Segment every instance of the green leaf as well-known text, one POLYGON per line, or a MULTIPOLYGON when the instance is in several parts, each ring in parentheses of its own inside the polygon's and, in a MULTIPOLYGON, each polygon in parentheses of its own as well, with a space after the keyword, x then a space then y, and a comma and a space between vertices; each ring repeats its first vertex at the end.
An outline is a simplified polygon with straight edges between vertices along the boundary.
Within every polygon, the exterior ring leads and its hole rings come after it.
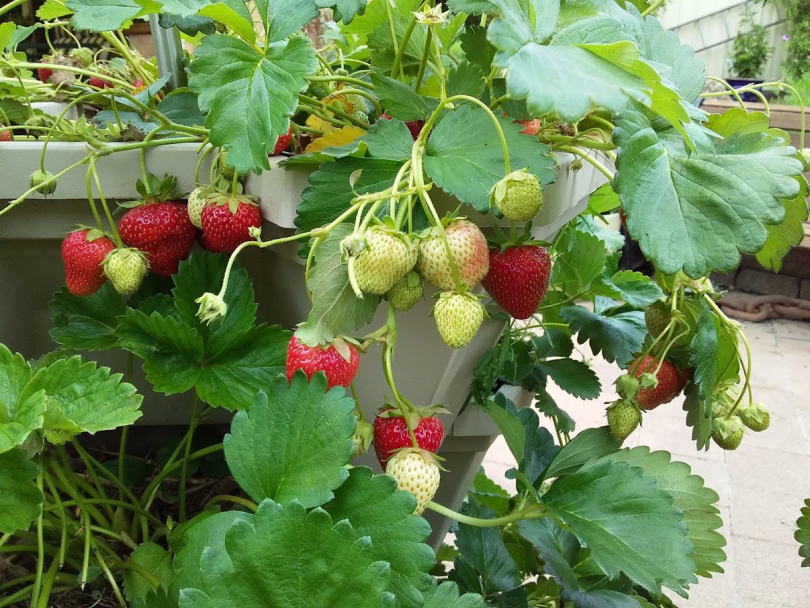
POLYGON ((354 186, 358 194, 376 193, 391 187, 402 164, 400 161, 348 157, 339 159, 335 162, 323 163, 309 178, 309 185, 302 194, 302 200, 297 209, 296 226, 302 231, 308 231, 332 222, 348 209, 355 195, 350 182, 351 175, 358 171, 362 171, 354 186))
POLYGON ((606 461, 558 479, 543 497, 543 503, 552 514, 568 526, 575 535, 590 548, 592 558, 609 577, 616 578, 621 572, 651 593, 658 594, 661 584, 678 591, 697 581, 694 575, 695 565, 690 556, 694 547, 686 536, 686 528, 681 521, 681 513, 673 504, 672 496, 658 488, 654 480, 644 475, 643 470, 623 464, 606 461))
POLYGON ((318 6, 316 0, 256 0, 255 4, 267 33, 268 43, 274 43, 282 41, 300 30, 318 16, 318 6))
POLYGON ((665 274, 674 274, 681 270, 694 279, 705 276, 710 270, 727 273, 739 265, 739 252, 756 253, 764 246, 768 234, 767 226, 780 223, 784 218, 784 205, 780 200, 796 197, 800 184, 793 177, 801 173, 801 164, 794 157, 795 151, 782 139, 762 132, 736 136, 714 143, 704 130, 696 127, 690 130, 703 139, 697 152, 688 155, 682 139, 672 131, 656 132, 647 118, 638 110, 628 110, 617 119, 614 139, 619 147, 617 166, 619 170, 615 184, 628 218, 628 231, 640 244, 646 256, 665 274))
POLYGON ((346 482, 336 490, 334 499, 323 507, 335 521, 349 520, 358 537, 370 537, 372 545, 371 553, 374 559, 388 562, 392 568, 389 590, 397 599, 399 607, 423 607, 423 593, 430 588, 433 579, 428 573, 437 561, 432 549, 423 542, 430 533, 430 527, 426 520, 411 515, 415 506, 415 499, 407 492, 397 492, 395 479, 387 475, 373 475, 371 469, 364 467, 357 467, 352 469, 346 482))
POLYGON ((286 378, 280 375, 270 387, 267 395, 259 393, 248 409, 237 414, 233 420, 230 433, 224 439, 224 450, 229 469, 240 486, 256 503, 268 498, 284 504, 296 499, 306 508, 319 506, 333 498, 333 491, 347 479, 349 473, 344 467, 352 457, 354 446, 351 438, 356 426, 353 399, 344 397, 341 389, 326 392, 325 376, 317 375, 308 384, 303 373, 298 373, 288 386, 286 378))
POLYGON ((801 510, 801 515, 796 522, 797 529, 794 534, 794 538, 801 546, 799 550, 799 554, 803 559, 801 565, 803 567, 810 567, 810 499, 806 499, 801 510))
POLYGON ((43 390, 55 412, 48 411, 45 418, 46 433, 52 425, 56 430, 72 433, 78 429, 91 434, 132 424, 141 416, 140 407, 143 398, 132 384, 121 382, 122 374, 111 374, 109 368, 97 366, 96 362, 85 362, 78 355, 67 359, 61 359, 38 371, 26 387, 21 399, 32 397, 43 390), (65 429, 65 420, 70 423, 65 429))
POLYGON ((239 608, 246 606, 306 606, 310 608, 330 608, 343 605, 358 608, 394 607, 394 598, 386 590, 390 576, 390 566, 384 562, 374 561, 373 546, 367 537, 356 540, 356 533, 346 519, 335 524, 325 511, 318 509, 308 512, 296 501, 284 506, 265 500, 252 518, 235 520, 226 533, 223 546, 212 546, 203 553, 201 562, 202 588, 196 593, 188 589, 181 591, 180 607, 239 608))
MULTIPOLYGON (((456 545, 465 561, 475 569, 481 577, 484 593, 488 594, 500 591, 507 591, 520 586, 521 580, 515 563, 506 548, 497 527, 488 527, 484 528, 460 523, 456 535, 456 545)), ((494 518, 494 513, 489 508, 471 503, 466 503, 461 510, 462 514, 473 517, 484 518, 494 518)))
POLYGON ((525 450, 525 433, 522 422, 517 418, 517 412, 513 403, 500 394, 496 394, 495 399, 476 404, 490 416, 497 425, 516 461, 521 463, 525 450))
MULTIPOLYGON (((366 6, 366 10, 362 15, 358 15, 351 23, 345 22, 341 28, 341 32, 359 35, 363 39, 381 26, 388 23, 387 18, 387 11, 386 4, 375 0, 366 6)), ((412 11, 416 11, 421 4, 421 0, 395 0, 392 4, 396 14, 406 14, 410 18, 412 11)))
MULTIPOLYGON (((0 401, 8 410, 8 416, 12 415, 25 387, 32 377, 32 370, 30 365, 21 354, 11 352, 4 344, 0 344, 0 401)), ((0 422, 4 421, 4 412, 0 409, 0 422)))
POLYGON ((720 498, 715 491, 705 486, 702 477, 692 474, 690 466, 682 462, 671 461, 671 454, 663 451, 652 452, 645 445, 629 450, 621 450, 604 458, 613 462, 624 462, 634 467, 640 467, 646 476, 654 478, 659 488, 673 497, 675 506, 683 512, 683 522, 687 527, 689 539, 695 548, 691 558, 695 561, 697 575, 710 578, 712 573, 722 573, 723 569, 719 564, 727 558, 722 548, 726 545, 726 541, 718 531, 723 523, 716 505, 720 498))
POLYGON ((27 530, 33 520, 39 516, 44 498, 34 480, 40 473, 40 468, 33 462, 27 459, 24 449, 14 449, 0 454, 0 533, 7 534, 12 534, 19 530, 27 530))
POLYGON ((568 590, 579 590, 579 584, 572 566, 580 550, 580 544, 575 535, 563 529, 552 518, 541 518, 543 519, 525 520, 520 521, 518 525, 521 535, 536 547, 545 563, 543 570, 556 579, 558 583, 568 590))
POLYGON ((466 95, 478 98, 483 91, 485 84, 484 73, 480 67, 468 61, 463 61, 447 72, 446 92, 448 96, 461 95, 466 95))
POLYGON ((65 288, 56 293, 50 305, 53 327, 49 332, 54 341, 64 348, 87 350, 106 350, 115 347, 117 342, 116 330, 119 316, 123 315, 126 309, 126 303, 110 282, 105 282, 98 291, 87 297, 74 296, 65 288))
POLYGON ((459 13, 478 14, 493 13, 497 12, 498 8, 494 4, 488 0, 448 0, 448 6, 452 12, 459 13))
POLYGON ((712 416, 711 409, 706 402, 700 400, 699 395, 699 389, 698 385, 694 383, 690 383, 686 388, 684 392, 685 397, 683 405, 683 409, 686 413, 686 425, 692 428, 692 439, 696 442, 697 450, 707 450, 711 444, 710 440, 712 428, 712 416))
POLYGON ((354 20, 355 16, 362 16, 366 10, 367 0, 317 0, 318 8, 333 7, 335 20, 340 21, 344 24, 349 24, 354 20))
POLYGON ((543 389, 537 392, 536 397, 535 407, 548 418, 556 418, 555 422, 561 432, 568 433, 573 433, 576 428, 576 423, 566 411, 561 408, 545 389, 543 389))
POLYGON ((162 100, 157 104, 157 110, 172 122, 186 126, 201 126, 204 122, 204 116, 199 109, 196 95, 185 89, 176 89, 170 93, 162 100))
POLYGON ((517 416, 524 428, 525 438, 525 446, 524 453, 518 461, 519 465, 519 470, 531 484, 535 483, 549 464, 559 452, 559 448, 555 443, 553 437, 546 428, 540 427, 538 415, 532 409, 526 408, 519 411, 517 416))
POLYGON ((694 379, 700 387, 699 395, 701 400, 711 403, 715 387, 720 381, 738 378, 738 347, 736 335, 730 331, 726 323, 717 316, 709 305, 702 301, 701 312, 695 330, 695 335, 692 341, 690 364, 695 368, 694 379))
POLYGON ((661 299, 664 295, 660 287, 648 277, 639 272, 628 270, 622 270, 609 277, 602 276, 592 291, 596 294, 623 301, 635 308, 642 309, 661 299))
POLYGON ((203 339, 194 329, 172 317, 165 317, 156 312, 148 316, 139 311, 128 309, 119 326, 120 346, 144 360, 143 368, 150 383, 156 391, 169 395, 185 392, 193 388, 203 374, 200 365, 204 355, 203 339))
POLYGON ((795 198, 783 201, 785 208, 785 217, 781 223, 767 227, 768 236, 762 248, 756 255, 757 261, 764 267, 778 273, 781 269, 783 259, 792 248, 800 244, 804 237, 804 223, 808 218, 808 205, 806 199, 808 188, 803 176, 800 180, 801 190, 795 198))
POLYGON ((374 157, 387 160, 403 162, 410 159, 414 142, 410 132, 404 122, 396 119, 390 120, 381 120, 369 128, 367 132, 360 140, 366 143, 369 154, 374 157))
POLYGON ((27 396, 14 406, 9 406, 0 400, 0 454, 5 453, 23 443, 32 432, 42 428, 44 421, 44 415, 49 402, 44 392, 40 391, 27 396))
MULTIPOLYGON (((279 135, 286 133, 289 127, 289 118, 298 109, 297 95, 307 88, 306 77, 314 73, 317 63, 312 45, 307 37, 296 36, 282 42, 275 41, 266 48, 263 55, 243 41, 226 36, 206 36, 195 51, 195 57, 191 64, 189 86, 199 97, 200 109, 207 113, 205 126, 209 128, 211 143, 229 150, 228 163, 241 175, 252 170, 257 173, 269 168, 268 154, 272 152, 279 135)), ((278 28, 287 27, 279 22, 269 33, 271 37, 281 33, 278 28)), ((273 2, 274 7, 285 3, 273 2)))
POLYGON ((252 21, 241 15, 222 1, 214 4, 210 4, 201 8, 197 14, 223 24, 231 29, 243 39, 250 44, 255 44, 256 40, 256 33, 252 21))
MULTIPOLYGON (((424 159, 424 169, 437 185, 463 202, 473 205, 480 213, 489 210, 489 194, 494 185, 506 175, 503 151, 496 129, 487 112, 480 108, 462 105, 443 119, 429 136, 424 159)), ((513 124, 509 118, 498 118, 509 149, 511 168, 515 170, 527 167, 544 184, 551 183, 556 177, 552 168, 555 162, 548 153, 550 149, 535 138, 519 134, 524 126, 513 124)))
POLYGON ((341 241, 352 232, 352 226, 344 224, 332 230, 326 240, 315 252, 315 266, 310 276, 309 287, 312 292, 312 308, 306 322, 300 325, 296 334, 300 340, 310 345, 328 343, 336 336, 349 334, 370 322, 380 301, 378 296, 366 295, 364 299, 357 298, 349 283, 348 268, 342 259, 341 241))
POLYGON ((460 595, 458 586, 455 582, 449 581, 444 581, 433 590, 425 594, 425 601, 424 608, 485 608, 484 598, 477 594, 467 593, 460 595))
POLYGON ((71 10, 66 7, 64 0, 48 0, 40 6, 36 13, 37 17, 43 21, 56 19, 71 14, 71 10))
POLYGON ((171 598, 167 589, 162 585, 155 589, 150 588, 144 597, 136 597, 130 604, 131 608, 177 608, 177 603, 176 599, 171 598))
POLYGON ((370 73, 371 81, 375 88, 375 92, 387 114, 403 121, 411 121, 425 118, 434 111, 438 104, 436 99, 420 95, 409 86, 399 81, 384 75, 380 71, 375 69, 370 73))
POLYGON ((601 186, 590 195, 588 203, 588 208, 592 213, 600 214, 614 211, 620 206, 621 202, 618 195, 613 189, 611 183, 606 183, 601 186))
POLYGON ((593 370, 584 362, 568 358, 544 360, 540 365, 541 370, 554 380, 557 385, 566 392, 580 399, 596 399, 601 393, 601 385, 599 379, 593 370))
MULTIPOLYGON (((175 578, 175 572, 172 562, 172 554, 161 546, 151 542, 147 542, 140 545, 131 555, 129 561, 143 567, 159 581, 167 590, 175 578)), ((145 603, 149 591, 153 589, 152 584, 134 570, 126 570, 124 576, 124 594, 131 603, 141 598, 145 603)))
POLYGON ((615 452, 619 449, 621 444, 611 435, 609 427, 603 427, 586 429, 576 436, 562 448, 545 472, 545 478, 561 477, 573 474, 580 470, 583 465, 593 459, 599 458, 615 452))
POLYGON ((607 257, 607 252, 604 242, 594 235, 571 227, 560 234, 555 243, 555 250, 558 254, 552 269, 551 285, 559 288, 571 297, 575 297, 587 291, 590 286, 601 274, 605 265, 607 257))
POLYGON ((462 34, 460 38, 461 42, 461 47, 464 52, 466 60, 472 64, 478 66, 484 75, 491 73, 492 63, 496 50, 487 40, 487 29, 479 25, 476 26, 468 27, 462 34))
POLYGON ((565 322, 569 324, 572 332, 576 332, 578 343, 583 344, 587 339, 594 354, 602 353, 604 358, 611 362, 615 361, 622 365, 628 363, 639 350, 647 333, 643 313, 638 311, 622 312, 608 316, 597 314, 580 305, 563 307, 560 312, 565 322))
POLYGON ((4 23, 0 23, 0 49, 4 50, 9 47, 13 35, 16 28, 15 24, 11 22, 6 22, 4 23))
POLYGON ((483 467, 481 467, 475 477, 467 495, 468 497, 493 510, 497 516, 504 516, 509 510, 510 498, 509 493, 489 478, 487 476, 483 467))
POLYGON ((110 31, 121 29, 134 18, 153 12, 159 13, 161 8, 157 2, 150 0, 66 0, 65 4, 74 14, 70 21, 72 27, 79 30, 86 29, 97 32, 110 31))

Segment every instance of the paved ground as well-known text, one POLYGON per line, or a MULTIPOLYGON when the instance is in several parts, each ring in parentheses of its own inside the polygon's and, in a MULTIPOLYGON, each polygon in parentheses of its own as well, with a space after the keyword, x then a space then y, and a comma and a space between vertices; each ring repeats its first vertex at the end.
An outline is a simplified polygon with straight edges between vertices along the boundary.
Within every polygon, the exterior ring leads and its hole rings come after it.
MULTIPOLYGON (((804 499, 810 495, 810 324, 790 321, 767 322, 747 325, 746 333, 753 350, 753 397, 771 408, 771 428, 762 434, 748 433, 738 451, 728 453, 714 447, 707 452, 696 453, 678 401, 663 407, 645 417, 644 427, 628 439, 628 447, 641 444, 672 452, 678 460, 687 462, 720 496, 719 506, 724 522, 723 533, 728 541, 725 574, 702 580, 687 600, 676 600, 677 606, 689 608, 810 608, 810 568, 802 569, 793 535, 796 520, 804 499)), ((614 396, 606 393, 604 401, 588 402, 576 400, 558 390, 553 397, 575 419, 579 428, 605 425, 603 404, 614 396)), ((491 448, 484 463, 487 474, 513 492, 515 483, 505 478, 504 472, 513 466, 508 449, 501 437, 491 448)), ((611 387, 617 375, 617 368, 598 357, 592 363, 604 386, 611 387)))

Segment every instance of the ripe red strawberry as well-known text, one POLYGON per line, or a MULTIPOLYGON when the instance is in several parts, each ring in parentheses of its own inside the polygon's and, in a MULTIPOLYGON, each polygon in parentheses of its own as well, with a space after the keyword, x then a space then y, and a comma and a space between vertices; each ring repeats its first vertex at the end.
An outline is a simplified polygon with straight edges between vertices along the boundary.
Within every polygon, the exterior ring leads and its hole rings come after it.
POLYGON ((336 346, 337 339, 327 347, 318 346, 310 347, 293 336, 288 345, 286 364, 286 375, 289 382, 298 369, 302 369, 309 379, 318 371, 323 371, 327 378, 327 388, 338 386, 348 387, 356 375, 359 367, 360 360, 357 348, 352 344, 341 340, 340 347, 346 346, 348 350, 348 359, 343 356, 336 346))
POLYGON ((211 251, 222 253, 232 253, 240 244, 253 239, 249 231, 251 227, 260 228, 262 221, 261 210, 251 199, 243 195, 233 195, 223 194, 218 196, 211 197, 201 212, 201 221, 205 236, 205 246, 211 251))
MULTIPOLYGON (((417 140, 425 124, 425 121, 421 119, 413 121, 408 121, 405 123, 409 130, 411 134, 414 141, 417 140)), ((392 120, 392 117, 386 113, 382 113, 379 117, 380 120, 392 120)))
POLYGON ((482 280, 482 285, 499 306, 516 319, 527 319, 534 315, 548 288, 551 272, 551 259, 546 249, 536 245, 522 245, 509 248, 502 252, 498 249, 489 250, 489 272, 482 280))
POLYGON ((75 296, 88 296, 96 292, 106 280, 102 263, 109 253, 117 248, 115 244, 100 231, 96 230, 81 229, 71 233, 63 240, 61 248, 62 259, 64 264, 67 288, 75 296))
POLYGON ((134 93, 138 93, 146 88, 145 83, 142 78, 138 78, 132 83, 134 88, 134 93))
POLYGON ((151 271, 158 276, 167 277, 176 273, 180 262, 188 256, 194 243, 197 231, 190 220, 185 205, 175 202, 151 202, 131 209, 123 216, 119 225, 119 230, 124 243, 141 251, 147 255, 151 271))
MULTIPOLYGON (((389 459, 395 451, 404 448, 412 448, 413 445, 405 419, 390 407, 382 410, 374 420, 374 441, 376 456, 384 472, 389 459)), ((423 417, 415 415, 413 420, 411 421, 418 447, 432 453, 437 453, 442 443, 444 436, 444 429, 441 421, 434 415, 423 417)))
MULTIPOLYGON (((640 385, 638 391, 634 399, 643 410, 651 410, 661 405, 671 401, 682 392, 688 379, 688 374, 678 369, 668 360, 663 360, 656 376, 658 383, 654 388, 646 388, 640 385)), ((659 362, 655 357, 649 355, 633 361, 628 370, 637 380, 645 373, 654 374, 659 362)))
POLYGON ((50 79, 53 74, 53 70, 49 68, 39 68, 37 71, 38 79, 43 83, 48 83, 50 79))
POLYGON ((520 133, 534 136, 539 132, 541 124, 539 119, 530 119, 532 120, 515 121, 517 122, 525 127, 520 133))
POLYGON ((97 77, 92 77, 88 79, 87 83, 89 86, 101 89, 109 88, 113 88, 114 86, 112 83, 104 79, 97 77))
POLYGON ((10 142, 13 138, 12 134, 11 129, 7 128, 2 124, 0 122, 0 142, 10 142))
POLYGON ((280 136, 277 141, 272 155, 278 155, 287 150, 291 143, 293 135, 291 126, 288 133, 280 136))

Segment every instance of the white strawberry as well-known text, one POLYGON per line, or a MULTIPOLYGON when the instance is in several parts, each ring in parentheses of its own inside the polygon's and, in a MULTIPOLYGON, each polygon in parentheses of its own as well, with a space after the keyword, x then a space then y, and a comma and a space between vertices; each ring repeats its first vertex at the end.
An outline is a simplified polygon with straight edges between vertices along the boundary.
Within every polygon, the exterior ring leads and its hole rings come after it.
POLYGON ((104 273, 110 280, 116 290, 123 295, 130 295, 138 290, 149 269, 149 264, 144 254, 136 248, 116 248, 107 255, 103 263, 104 273))
POLYGON ((437 329, 445 344, 453 348, 459 349, 464 347, 473 339, 481 325, 485 316, 485 310, 478 298, 467 293, 451 292, 446 292, 441 294, 432 311, 435 318, 437 329))
POLYGON ((188 194, 187 205, 187 211, 192 224, 197 228, 202 229, 202 224, 201 217, 202 211, 208 202, 209 196, 215 192, 214 188, 210 185, 205 185, 197 188, 188 194))
MULTIPOLYGON (((448 243, 461 281, 471 291, 487 273, 489 269, 489 253, 486 237, 474 223, 465 219, 451 220, 445 229, 448 243)), ((418 269, 423 278, 443 291, 454 291, 457 287, 450 263, 446 246, 440 232, 441 228, 432 228, 430 235, 420 242, 418 269)))
POLYGON ((416 515, 422 514, 435 495, 440 483, 440 469, 431 453, 421 449, 407 448, 395 453, 388 462, 386 472, 397 480, 397 490, 411 492, 417 500, 417 507, 412 514, 416 515))
POLYGON ((364 245, 361 250, 356 256, 354 264, 354 271, 357 284, 360 290, 364 293, 380 295, 385 294, 404 276, 413 268, 416 262, 417 253, 416 246, 402 233, 383 226, 377 226, 367 230, 364 235, 364 245))

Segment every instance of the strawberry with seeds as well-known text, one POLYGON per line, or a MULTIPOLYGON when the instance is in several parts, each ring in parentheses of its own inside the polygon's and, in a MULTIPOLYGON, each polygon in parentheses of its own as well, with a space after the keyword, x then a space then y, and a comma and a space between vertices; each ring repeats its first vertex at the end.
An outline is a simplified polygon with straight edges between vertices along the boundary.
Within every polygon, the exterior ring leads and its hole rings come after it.
POLYGON ((498 305, 516 319, 525 320, 535 314, 548 289, 551 272, 551 259, 545 248, 535 244, 522 244, 491 250, 489 256, 489 272, 482 280, 482 284, 488 293, 498 305))
POLYGON ((221 253, 232 253, 240 244, 253 239, 251 235, 251 228, 261 228, 262 220, 261 210, 251 197, 241 194, 231 194, 221 193, 208 198, 201 212, 201 223, 205 235, 204 246, 211 251, 221 253))
POLYGON ((654 357, 648 355, 634 360, 628 368, 628 372, 634 377, 640 381, 638 390, 634 398, 637 404, 644 410, 651 410, 663 404, 670 402, 682 392, 688 380, 688 375, 677 368, 669 360, 660 361, 654 357), (643 375, 652 375, 655 380, 654 386, 644 386, 643 375))
POLYGON ((276 143, 272 155, 279 155, 288 149, 292 141, 293 135, 292 127, 291 126, 287 133, 279 136, 276 143))
POLYGON ((483 306, 478 298, 468 293, 454 292, 446 292, 441 294, 432 311, 439 334, 447 346, 458 349, 465 347, 475 336, 482 323, 486 313, 483 306))
POLYGON ((440 484, 440 469, 433 454, 424 450, 410 448, 399 451, 389 460, 387 471, 397 482, 397 491, 410 491, 417 500, 417 505, 412 514, 421 515, 435 495, 440 484))
POLYGON ((110 252, 116 249, 115 245, 101 230, 82 228, 69 234, 63 241, 61 247, 61 255, 64 264, 67 288, 74 296, 88 296, 99 290, 106 280, 102 263, 110 252))
POLYGON ((310 347, 293 335, 288 345, 286 364, 286 375, 289 382, 293 376, 300 368, 310 378, 319 371, 325 372, 327 379, 327 389, 337 386, 342 386, 348 388, 356 375, 359 368, 359 351, 355 345, 340 338, 335 338, 329 346, 324 347, 317 345, 310 347))
POLYGON ((407 427, 410 422, 419 448, 435 454, 441 446, 444 436, 444 429, 441 421, 436 417, 436 413, 447 413, 443 408, 428 408, 412 411, 407 422, 398 409, 387 407, 377 414, 374 421, 374 443, 376 455, 381 467, 385 472, 389 460, 396 451, 405 448, 413 448, 413 443, 407 427))
MULTIPOLYGON (((486 238, 476 224, 463 218, 446 220, 445 234, 461 281, 469 291, 473 289, 489 271, 489 252, 486 238)), ((457 286, 440 227, 434 227, 419 245, 418 271, 424 279, 444 291, 454 290, 457 286)))
POLYGON ((0 122, 0 142, 9 142, 13 140, 11 129, 6 127, 0 122))

